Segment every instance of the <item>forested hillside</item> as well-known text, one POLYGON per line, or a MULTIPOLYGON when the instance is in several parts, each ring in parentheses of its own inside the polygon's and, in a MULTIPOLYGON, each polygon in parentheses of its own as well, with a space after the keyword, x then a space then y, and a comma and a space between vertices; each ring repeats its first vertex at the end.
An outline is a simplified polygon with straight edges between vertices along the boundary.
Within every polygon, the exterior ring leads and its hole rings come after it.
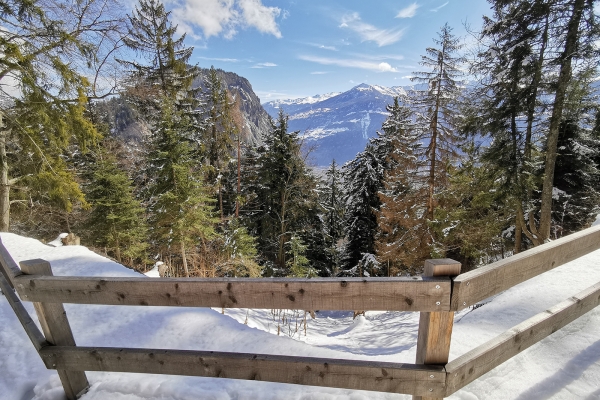
POLYGON ((461 261, 465 271, 589 226, 600 210, 600 105, 597 93, 599 28, 593 2, 581 0, 489 1, 490 10, 467 47, 446 23, 424 52, 412 79, 416 89, 390 97, 376 136, 366 141, 365 148, 343 166, 334 161, 319 175, 308 166, 311 150, 282 108, 275 119, 265 115, 247 80, 232 73, 190 64, 194 48, 186 46, 168 11, 159 0, 141 0, 127 16, 118 3, 92 1, 9 1, 0 8, 0 170, 0 229, 48 240, 65 231, 80 235, 83 244, 130 267, 144 271, 160 260, 168 276, 235 277, 392 276, 420 273, 425 258, 448 257, 461 261))

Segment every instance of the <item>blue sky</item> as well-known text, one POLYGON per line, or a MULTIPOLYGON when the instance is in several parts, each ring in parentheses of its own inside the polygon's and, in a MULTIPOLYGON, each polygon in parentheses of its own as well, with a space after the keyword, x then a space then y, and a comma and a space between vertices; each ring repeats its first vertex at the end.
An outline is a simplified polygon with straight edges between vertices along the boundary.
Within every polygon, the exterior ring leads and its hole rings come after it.
POLYGON ((248 79, 262 102, 282 98, 293 98, 348 90, 361 82, 386 86, 409 85, 411 73, 419 69, 419 60, 443 24, 448 22, 457 36, 469 38, 463 25, 466 21, 475 30, 481 26, 482 15, 491 14, 487 0, 430 0, 408 1, 379 0, 375 1, 355 0, 279 0, 170 0, 165 3, 181 32, 187 32, 187 45, 195 47, 192 61, 202 67, 215 67, 234 72, 248 79))

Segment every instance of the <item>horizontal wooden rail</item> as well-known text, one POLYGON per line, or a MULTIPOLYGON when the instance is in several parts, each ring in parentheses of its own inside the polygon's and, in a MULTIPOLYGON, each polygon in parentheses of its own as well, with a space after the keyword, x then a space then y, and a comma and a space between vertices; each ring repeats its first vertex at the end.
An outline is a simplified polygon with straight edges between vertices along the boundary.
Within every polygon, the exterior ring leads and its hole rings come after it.
POLYGON ((40 351, 40 355, 48 369, 62 369, 72 371, 108 371, 212 377, 264 381, 295 384, 421 395, 433 395, 442 396, 445 391, 446 374, 442 366, 429 366, 409 364, 273 355, 202 351, 81 347, 69 347, 51 346, 40 351))
POLYGON ((447 396, 460 389, 526 349, 575 320, 600 304, 600 282, 593 286, 512 328, 504 333, 450 362, 446 365, 447 379, 447 396))
POLYGON ((451 309, 457 311, 468 307, 478 302, 508 289, 516 285, 600 248, 600 225, 564 237, 491 264, 457 276, 453 281, 451 309))
POLYGON ((449 278, 349 278, 345 279, 333 278, 300 279, 282 278, 275 279, 263 278, 250 279, 220 278, 123 278, 57 277, 24 274, 15 279, 15 288, 23 300, 35 302, 122 305, 248 308, 321 310, 422 311, 442 311, 450 309, 451 282, 449 278))
POLYGON ((29 338, 37 351, 44 347, 49 345, 45 338, 30 316, 18 297, 8 283, 4 276, 0 274, 0 288, 2 291, 13 311, 17 317, 29 338))

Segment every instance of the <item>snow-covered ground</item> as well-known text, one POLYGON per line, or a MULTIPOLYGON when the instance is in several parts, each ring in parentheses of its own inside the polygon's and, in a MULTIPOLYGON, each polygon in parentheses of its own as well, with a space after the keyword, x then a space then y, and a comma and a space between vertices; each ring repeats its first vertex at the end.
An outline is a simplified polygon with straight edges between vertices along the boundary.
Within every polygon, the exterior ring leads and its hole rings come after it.
MULTIPOLYGON (((418 318, 418 313, 386 312, 369 312, 353 321, 351 312, 319 312, 314 320, 308 315, 306 333, 302 324, 304 313, 297 315, 287 311, 286 317, 292 324, 280 325, 280 336, 276 325, 281 316, 269 310, 224 310, 180 308, 72 305, 65 304, 77 344, 84 345, 211 350, 405 362, 414 363, 418 318)), ((494 370, 453 395, 451 399, 473 400, 480 399, 566 399, 600 399, 600 308, 597 308, 494 370)), ((250 381, 175 376, 87 372, 92 387, 83 400, 241 399, 406 399, 410 396, 250 381)), ((466 310, 456 314, 451 351, 451 360, 507 329, 600 281, 600 250, 502 293, 475 310, 466 310)), ((0 398, 8 400, 62 400, 63 393, 56 372, 46 370, 4 297, 0 295, 0 398)), ((140 276, 133 272, 80 246, 50 247, 35 240, 2 233, 2 241, 16 261, 41 257, 51 262, 55 275, 96 276, 140 276)), ((32 303, 24 303, 35 320, 32 303)))

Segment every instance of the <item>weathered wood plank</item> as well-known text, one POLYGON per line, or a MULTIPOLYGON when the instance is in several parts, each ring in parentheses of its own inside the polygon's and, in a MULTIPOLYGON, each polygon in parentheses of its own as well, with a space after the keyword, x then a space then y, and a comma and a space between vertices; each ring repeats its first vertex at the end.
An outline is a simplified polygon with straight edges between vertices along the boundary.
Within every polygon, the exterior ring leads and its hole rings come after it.
MULTIPOLYGON (((448 361, 454 317, 454 312, 440 311, 442 312, 421 312, 420 314, 416 360, 416 364, 439 365, 445 365, 448 361)), ((449 259, 436 259, 432 260, 426 260, 424 266, 424 276, 431 277, 440 277, 445 276, 447 280, 460 274, 461 264, 455 260, 449 259)), ((441 399, 441 396, 421 396, 415 395, 412 400, 432 400, 441 399)))
POLYGON ((600 282, 593 286, 512 328, 504 333, 447 364, 446 369, 448 376, 448 389, 446 396, 450 395, 536 343, 588 312, 600 304, 600 282))
POLYGON ((587 254, 600 248, 600 226, 596 226, 537 247, 508 258, 460 275, 455 278, 453 284, 451 309, 455 311, 461 310, 489 297, 543 273, 587 254))
POLYGON ((36 349, 38 351, 49 344, 30 316, 18 297, 5 279, 4 276, 0 275, 0 288, 7 299, 9 304, 23 327, 27 335, 36 349))
MULTIPOLYGON (((34 307, 46 338, 50 344, 58 346, 76 346, 75 341, 62 303, 45 303, 35 302, 34 307)), ((81 371, 68 371, 59 368, 57 371, 68 400, 76 400, 80 395, 86 391, 89 385, 85 373, 81 371)), ((24 261, 20 263, 21 269, 24 274, 52 275, 51 265, 46 261, 37 259, 24 261)))
POLYGON ((433 278, 423 279, 398 278, 298 279, 281 278, 277 279, 183 278, 109 278, 75 277, 47 277, 23 275, 15 279, 16 291, 27 301, 94 304, 242 308, 325 310, 352 310, 429 311, 450 310, 450 280, 433 278))
POLYGON ((14 288, 13 280, 15 276, 21 275, 22 272, 4 246, 0 237, 0 271, 8 283, 11 288, 14 288))
POLYGON ((78 347, 49 347, 41 350, 41 357, 48 368, 58 368, 75 371, 111 371, 213 377, 263 381, 375 391, 412 394, 434 394, 439 395, 444 393, 446 375, 442 366, 420 366, 409 364, 287 356, 203 351, 78 347))

